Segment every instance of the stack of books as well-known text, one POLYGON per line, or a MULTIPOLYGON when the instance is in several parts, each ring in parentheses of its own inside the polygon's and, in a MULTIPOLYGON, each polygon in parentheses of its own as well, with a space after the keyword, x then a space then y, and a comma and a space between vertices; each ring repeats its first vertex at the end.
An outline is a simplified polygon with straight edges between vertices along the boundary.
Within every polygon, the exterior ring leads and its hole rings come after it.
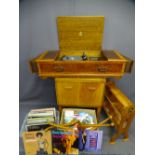
POLYGON ((26 130, 29 131, 34 131, 43 130, 51 125, 48 124, 53 123, 57 122, 56 121, 56 109, 54 108, 46 108, 44 109, 34 109, 29 112, 27 117, 26 124, 26 130))

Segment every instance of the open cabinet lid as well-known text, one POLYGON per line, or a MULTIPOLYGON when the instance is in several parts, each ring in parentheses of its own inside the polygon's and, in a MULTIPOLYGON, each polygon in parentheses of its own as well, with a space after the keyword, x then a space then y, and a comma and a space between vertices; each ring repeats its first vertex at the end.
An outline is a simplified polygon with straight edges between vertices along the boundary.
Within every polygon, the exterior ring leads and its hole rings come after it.
POLYGON ((73 51, 77 50, 82 51, 89 51, 96 50, 100 51, 102 47, 102 39, 104 28, 104 17, 102 16, 60 16, 58 17, 57 18, 57 28, 58 32, 59 44, 60 51, 73 51))

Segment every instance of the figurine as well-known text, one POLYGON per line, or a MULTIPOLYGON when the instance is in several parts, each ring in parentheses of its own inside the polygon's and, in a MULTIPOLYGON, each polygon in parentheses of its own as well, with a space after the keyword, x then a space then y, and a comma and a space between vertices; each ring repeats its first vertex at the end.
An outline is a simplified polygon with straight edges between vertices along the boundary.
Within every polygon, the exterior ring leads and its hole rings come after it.
POLYGON ((83 52, 82 59, 84 61, 88 59, 85 53, 86 52, 83 52))

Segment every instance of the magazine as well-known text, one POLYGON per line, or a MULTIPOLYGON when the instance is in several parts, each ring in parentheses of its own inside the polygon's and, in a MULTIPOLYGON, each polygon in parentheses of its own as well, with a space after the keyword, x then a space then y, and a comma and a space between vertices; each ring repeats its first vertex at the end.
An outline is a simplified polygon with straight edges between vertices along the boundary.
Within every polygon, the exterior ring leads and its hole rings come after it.
POLYGON ((26 155, 51 155, 52 153, 51 135, 51 132, 50 131, 46 132, 42 131, 38 131, 34 132, 35 131, 31 132, 24 132, 23 135, 23 141, 26 155))
POLYGON ((74 131, 68 131, 70 130, 66 131, 61 129, 56 129, 52 130, 52 147, 53 145, 52 151, 53 153, 60 154, 64 153, 67 154, 77 154, 79 153, 78 146, 78 139, 79 133, 78 135, 78 130, 75 129, 74 131))
POLYGON ((98 151, 102 149, 102 145, 103 135, 103 131, 101 130, 93 130, 95 131, 89 130, 84 131, 86 132, 86 139, 85 148, 83 148, 87 151, 98 151))

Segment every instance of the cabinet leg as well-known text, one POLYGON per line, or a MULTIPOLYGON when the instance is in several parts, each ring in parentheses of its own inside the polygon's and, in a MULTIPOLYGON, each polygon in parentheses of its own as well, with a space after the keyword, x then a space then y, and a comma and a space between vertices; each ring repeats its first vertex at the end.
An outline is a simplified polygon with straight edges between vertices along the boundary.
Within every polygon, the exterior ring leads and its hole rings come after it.
POLYGON ((116 132, 112 137, 110 140, 110 144, 115 144, 116 139, 122 134, 120 132, 116 132))
POLYGON ((124 134, 123 141, 128 141, 129 136, 128 133, 129 132, 125 132, 124 134))
POLYGON ((97 120, 99 121, 101 111, 101 107, 98 107, 97 110, 97 120))
POLYGON ((60 114, 62 111, 62 106, 59 105, 58 107, 60 114))
POLYGON ((59 115, 61 119, 62 107, 63 106, 58 105, 59 115))

